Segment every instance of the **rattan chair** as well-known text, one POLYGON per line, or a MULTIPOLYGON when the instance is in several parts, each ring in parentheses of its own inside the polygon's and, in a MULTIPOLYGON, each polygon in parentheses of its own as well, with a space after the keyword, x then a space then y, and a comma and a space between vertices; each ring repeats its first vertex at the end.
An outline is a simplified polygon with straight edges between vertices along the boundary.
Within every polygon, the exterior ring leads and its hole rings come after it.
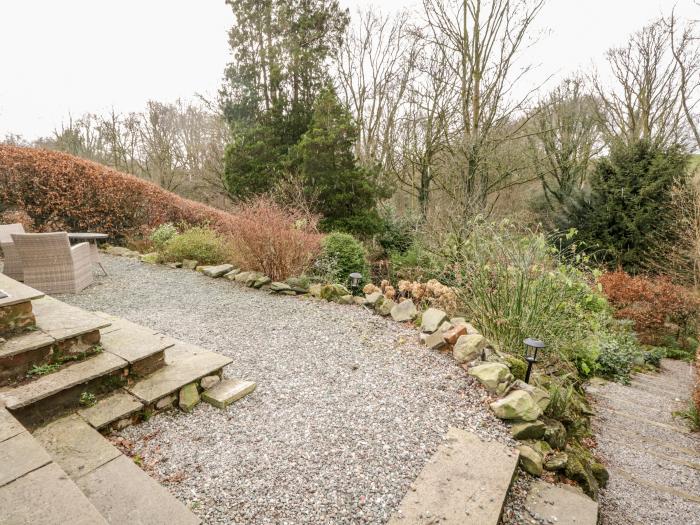
POLYGON ((85 242, 71 246, 66 231, 55 233, 11 234, 22 261, 25 284, 46 293, 77 293, 92 283, 93 278, 91 254, 89 244, 85 242))
POLYGON ((14 224, 0 225, 0 248, 2 251, 4 260, 3 265, 3 273, 13 279, 19 281, 23 281, 23 273, 22 262, 11 237, 12 233, 25 233, 22 224, 16 223, 14 224))

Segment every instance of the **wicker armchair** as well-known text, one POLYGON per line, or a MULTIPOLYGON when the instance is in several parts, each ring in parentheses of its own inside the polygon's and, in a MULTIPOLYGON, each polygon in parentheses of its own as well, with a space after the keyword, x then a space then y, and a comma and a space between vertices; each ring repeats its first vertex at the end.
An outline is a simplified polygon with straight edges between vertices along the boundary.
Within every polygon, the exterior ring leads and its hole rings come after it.
POLYGON ((3 273, 13 279, 19 281, 23 281, 23 272, 22 261, 11 237, 12 233, 25 233, 22 224, 16 223, 14 224, 0 225, 0 248, 2 251, 4 259, 3 269, 3 273))
POLYGON ((17 234, 12 234, 12 238, 22 260, 25 284, 46 293, 77 293, 90 284, 93 279, 92 264, 89 244, 86 242, 71 246, 66 231, 55 233, 17 234))

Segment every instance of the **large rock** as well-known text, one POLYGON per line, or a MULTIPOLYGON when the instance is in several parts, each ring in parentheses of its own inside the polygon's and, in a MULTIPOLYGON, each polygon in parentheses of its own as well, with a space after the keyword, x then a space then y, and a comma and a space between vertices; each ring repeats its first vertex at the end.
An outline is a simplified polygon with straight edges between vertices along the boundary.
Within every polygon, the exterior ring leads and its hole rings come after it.
POLYGON ((265 276, 260 272, 251 271, 247 277, 245 281, 246 286, 250 287, 254 287, 257 281, 265 276))
POLYGON ((237 282, 245 284, 247 281, 249 277, 252 272, 248 271, 243 271, 233 276, 233 280, 237 282))
POLYGON ((432 333, 438 330, 441 324, 447 319, 447 315, 444 311, 434 308, 428 308, 422 315, 421 327, 421 331, 427 333, 432 333))
POLYGON ((547 419, 544 421, 545 429, 543 436, 544 440, 552 447, 556 449, 564 449, 566 443, 567 433, 563 424, 559 421, 552 419, 547 419))
POLYGON ((347 294, 342 296, 337 299, 338 304, 345 305, 349 305, 354 304, 354 299, 352 295, 351 294, 347 294))
POLYGON ((200 402, 200 398, 196 383, 190 383, 180 389, 179 394, 179 400, 178 404, 180 408, 184 411, 189 412, 200 402))
POLYGON ((496 391, 500 383, 508 383, 512 380, 512 376, 508 367, 500 363, 486 363, 481 365, 475 366, 469 369, 468 374, 476 377, 483 386, 492 391, 496 391))
POLYGON ((136 255, 140 255, 139 253, 133 250, 129 249, 125 247, 115 246, 108 246, 106 249, 106 253, 113 255, 120 256, 132 257, 136 255))
POLYGON ((527 445, 521 445, 517 447, 520 453, 519 460, 521 468, 532 475, 540 477, 543 472, 543 467, 542 456, 533 448, 527 445))
POLYGON ((252 285, 253 288, 259 289, 271 283, 271 279, 267 276, 264 276, 264 275, 255 280, 255 281, 252 285))
POLYGON ((384 299, 384 298, 381 292, 372 292, 374 293, 367 294, 365 298, 366 300, 366 304, 369 306, 374 307, 384 299))
POLYGON ((198 265, 198 261, 196 260, 188 259, 184 259, 182 262, 182 268, 185 269, 194 270, 198 265))
POLYGON ((491 408, 498 418, 509 420, 535 421, 542 413, 542 411, 529 394, 523 390, 516 390, 511 392, 505 397, 490 404, 491 408))
POLYGON ((270 285, 270 290, 273 292, 292 291, 291 286, 286 283, 280 282, 272 282, 270 285))
POLYGON ((208 403, 218 408, 222 409, 254 391, 256 387, 256 383, 250 381, 234 379, 225 379, 203 393, 202 398, 208 403))
POLYGON ((547 457, 543 465, 546 470, 551 471, 557 471, 562 470, 565 468, 568 461, 568 454, 564 452, 555 452, 547 457))
POLYGON ((434 332, 436 333, 428 334, 422 333, 421 338, 422 342, 430 349, 439 349, 445 347, 446 343, 441 332, 434 332))
POLYGON ((516 424, 511 427, 511 433, 512 437, 519 440, 534 439, 539 439, 543 437, 546 427, 544 422, 538 420, 531 422, 525 422, 516 424))
POLYGON ((200 384, 200 385, 203 390, 207 390, 215 385, 220 382, 220 377, 217 375, 209 375, 211 376, 206 376, 201 379, 200 384))
POLYGON ((234 280, 236 275, 237 275, 242 272, 240 268, 235 268, 222 276, 226 279, 230 280, 234 280))
POLYGON ((328 301, 337 301, 341 297, 347 295, 351 295, 348 289, 342 285, 338 284, 327 284, 321 287, 320 293, 320 297, 328 301))
POLYGON ((201 267, 201 273, 209 277, 214 278, 218 278, 228 273, 234 269, 233 265, 229 264, 220 264, 222 265, 204 266, 201 267))
POLYGON ((390 313, 393 319, 398 322, 404 322, 411 321, 417 317, 418 312, 412 300, 405 300, 402 302, 397 304, 391 309, 390 313))
POLYGON ((302 278, 296 277, 290 277, 285 281, 291 288, 295 292, 300 294, 304 294, 309 292, 309 284, 307 280, 302 278))
POLYGON ((543 412, 544 412, 549 404, 550 398, 549 392, 543 389, 527 383, 521 380, 515 380, 509 389, 514 390, 523 390, 529 393, 533 399, 538 405, 543 412))
POLYGON ((485 337, 479 334, 472 334, 470 335, 463 335, 458 338, 453 349, 453 355, 459 364, 472 361, 478 358, 482 352, 490 343, 485 337))
POLYGON ((314 297, 319 298, 321 298, 321 292, 323 288, 324 287, 320 284, 316 283, 309 286, 309 294, 314 297))
MULTIPOLYGON (((443 331, 443 337, 447 343, 451 345, 455 345, 460 336, 467 335, 467 329, 466 324, 454 324, 450 321, 454 325, 447 330, 443 331)), ((443 323, 444 326, 448 323, 443 323)))
POLYGON ((577 482, 586 494, 595 500, 597 499, 600 486, 595 476, 591 467, 590 455, 582 450, 567 449, 567 460, 565 468, 565 474, 567 478, 577 482))
POLYGON ((375 307, 377 313, 383 316, 388 316, 396 305, 396 304, 393 300, 384 298, 379 305, 375 307))

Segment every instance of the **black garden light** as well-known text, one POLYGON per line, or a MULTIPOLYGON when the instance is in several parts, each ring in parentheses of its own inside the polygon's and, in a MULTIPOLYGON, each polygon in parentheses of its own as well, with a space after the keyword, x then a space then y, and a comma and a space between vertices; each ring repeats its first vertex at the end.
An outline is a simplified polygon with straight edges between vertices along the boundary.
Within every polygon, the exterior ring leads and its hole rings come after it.
POLYGON ((527 362, 527 368, 525 378, 525 383, 529 383, 530 376, 532 367, 534 363, 538 362, 537 359, 538 350, 545 348, 545 344, 542 341, 530 338, 528 338, 523 341, 526 347, 525 355, 525 359, 527 362))
POLYGON ((359 285, 362 279, 362 274, 355 272, 349 274, 350 287, 353 293, 353 295, 357 295, 357 290, 359 289, 359 285))

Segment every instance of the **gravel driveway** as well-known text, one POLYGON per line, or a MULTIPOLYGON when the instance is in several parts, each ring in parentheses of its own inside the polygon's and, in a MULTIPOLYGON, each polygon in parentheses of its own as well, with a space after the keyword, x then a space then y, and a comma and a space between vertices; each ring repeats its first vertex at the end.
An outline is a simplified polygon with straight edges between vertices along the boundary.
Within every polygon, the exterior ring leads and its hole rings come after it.
POLYGON ((504 425, 487 411, 485 394, 449 356, 418 346, 416 331, 374 315, 361 307, 337 305, 305 298, 273 296, 220 279, 214 280, 193 272, 143 264, 124 258, 102 256, 109 276, 80 294, 60 299, 87 309, 105 311, 164 332, 176 338, 231 356, 235 362, 225 370, 227 376, 255 380, 259 388, 251 395, 222 411, 201 402, 190 415, 176 411, 158 415, 143 424, 128 428, 120 435, 133 441, 145 463, 154 462, 152 473, 163 481, 177 497, 188 504, 207 524, 232 523, 385 523, 430 455, 434 452, 450 425, 471 430, 483 437, 511 443, 504 425))

